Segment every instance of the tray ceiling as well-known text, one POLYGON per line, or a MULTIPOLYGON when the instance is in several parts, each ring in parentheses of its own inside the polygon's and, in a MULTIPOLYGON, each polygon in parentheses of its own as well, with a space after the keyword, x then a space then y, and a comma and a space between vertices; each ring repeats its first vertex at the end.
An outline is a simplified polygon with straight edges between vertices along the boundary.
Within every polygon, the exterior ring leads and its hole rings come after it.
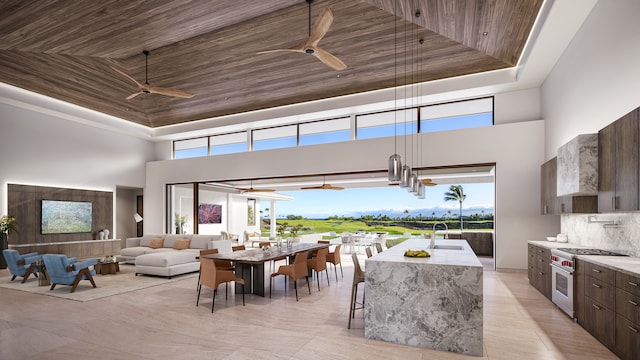
POLYGON ((332 70, 310 55, 294 53, 255 54, 262 50, 292 46, 307 38, 309 29, 308 6, 304 0, 200 1, 159 0, 47 1, 9 0, 0 3, 0 81, 9 84, 150 127, 156 127, 380 89, 423 81, 428 81, 512 67, 518 62, 543 0, 398 0, 396 5, 393 0, 315 0, 311 9, 312 24, 325 6, 331 8, 335 20, 319 46, 343 60, 349 66, 343 71, 332 70), (191 99, 172 98, 155 94, 139 96, 131 100, 124 99, 137 90, 136 84, 111 70, 110 66, 116 66, 143 83, 145 78, 145 61, 142 50, 150 50, 148 75, 150 85, 179 89, 195 93, 191 99))

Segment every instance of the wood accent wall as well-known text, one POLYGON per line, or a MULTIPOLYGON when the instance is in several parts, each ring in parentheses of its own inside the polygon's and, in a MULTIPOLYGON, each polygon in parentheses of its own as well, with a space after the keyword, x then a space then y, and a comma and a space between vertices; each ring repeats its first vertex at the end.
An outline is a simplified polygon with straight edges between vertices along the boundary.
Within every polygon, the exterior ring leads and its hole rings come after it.
POLYGON ((8 215, 15 217, 17 231, 10 234, 7 241, 11 245, 35 244, 77 241, 91 241, 97 239, 99 230, 109 229, 111 238, 113 238, 114 231, 113 226, 113 192, 34 186, 28 185, 8 184, 8 215), (92 233, 59 234, 41 234, 41 203, 43 199, 48 200, 71 201, 88 201, 92 203, 92 233))
POLYGON ((76 257, 80 259, 103 257, 110 255, 116 255, 120 254, 121 246, 121 239, 110 239, 108 240, 78 241, 66 242, 60 242, 45 244, 31 244, 19 245, 9 244, 9 248, 17 250, 21 254, 36 252, 40 254, 64 254, 69 257, 76 257))

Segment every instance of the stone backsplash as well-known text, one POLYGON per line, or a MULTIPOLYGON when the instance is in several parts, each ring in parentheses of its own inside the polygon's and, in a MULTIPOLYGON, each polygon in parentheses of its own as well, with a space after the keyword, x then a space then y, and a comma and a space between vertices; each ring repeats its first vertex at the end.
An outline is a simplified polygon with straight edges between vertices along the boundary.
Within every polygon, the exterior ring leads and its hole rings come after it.
POLYGON ((561 215, 561 232, 568 234, 569 242, 589 247, 613 251, 633 256, 640 256, 640 213, 609 213, 607 214, 565 214, 561 215), (605 222, 615 222, 615 225, 611 225, 605 222))

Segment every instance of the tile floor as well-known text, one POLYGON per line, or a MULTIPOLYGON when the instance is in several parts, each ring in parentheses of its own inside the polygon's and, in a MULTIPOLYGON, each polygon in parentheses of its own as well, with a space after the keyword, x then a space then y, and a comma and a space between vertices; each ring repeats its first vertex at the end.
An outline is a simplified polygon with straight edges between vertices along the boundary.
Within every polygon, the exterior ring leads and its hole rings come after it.
MULTIPOLYGON (((86 302, 80 302, 0 288, 0 359, 143 359, 398 359, 472 359, 479 358, 364 339, 363 311, 358 312, 351 330, 346 329, 353 267, 349 257, 343 255, 344 277, 336 283, 333 270, 329 272, 331 284, 328 288, 323 274, 320 292, 313 285, 309 296, 304 280, 300 284, 300 301, 296 302, 291 283, 285 294, 282 276, 276 282, 272 299, 248 295, 244 308, 240 296, 231 296, 225 302, 223 285, 219 291, 214 315, 210 311, 212 291, 204 288, 199 308, 195 306, 197 278, 190 278, 167 284, 86 302)), ((615 359, 615 356, 528 284, 526 271, 484 271, 484 359, 615 359)), ((8 281, 8 270, 0 270, 0 281, 8 281)))

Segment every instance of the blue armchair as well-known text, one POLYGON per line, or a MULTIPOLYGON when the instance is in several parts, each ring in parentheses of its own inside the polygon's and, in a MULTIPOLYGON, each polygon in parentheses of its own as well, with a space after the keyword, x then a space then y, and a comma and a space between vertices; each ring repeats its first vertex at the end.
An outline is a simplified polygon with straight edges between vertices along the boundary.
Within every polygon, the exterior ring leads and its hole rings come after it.
POLYGON ((27 280, 30 275, 33 274, 37 277, 37 269, 34 263, 42 257, 36 252, 20 255, 15 249, 4 249, 3 254, 10 272, 12 275, 11 282, 18 276, 23 277, 22 282, 23 283, 27 280))
POLYGON ((51 283, 52 284, 50 290, 53 290, 57 284, 69 285, 72 286, 71 293, 75 291, 77 286, 81 280, 89 280, 95 289, 96 286, 93 277, 96 271, 88 267, 97 264, 97 259, 90 259, 82 262, 78 262, 76 257, 68 258, 64 255, 58 254, 44 254, 42 257, 44 261, 51 283))

